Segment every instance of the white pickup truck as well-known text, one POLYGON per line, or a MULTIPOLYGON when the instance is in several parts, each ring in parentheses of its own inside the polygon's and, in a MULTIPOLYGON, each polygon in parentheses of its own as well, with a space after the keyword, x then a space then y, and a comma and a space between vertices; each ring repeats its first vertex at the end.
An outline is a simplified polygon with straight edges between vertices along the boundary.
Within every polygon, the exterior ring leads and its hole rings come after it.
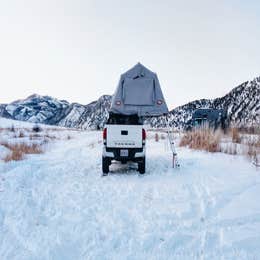
POLYGON ((109 119, 103 131, 103 142, 102 167, 103 175, 108 174, 110 166, 113 160, 119 161, 124 164, 130 161, 138 163, 138 170, 141 174, 145 174, 145 147, 146 133, 144 128, 142 124, 137 119, 132 117, 129 121, 129 116, 115 118, 109 119))

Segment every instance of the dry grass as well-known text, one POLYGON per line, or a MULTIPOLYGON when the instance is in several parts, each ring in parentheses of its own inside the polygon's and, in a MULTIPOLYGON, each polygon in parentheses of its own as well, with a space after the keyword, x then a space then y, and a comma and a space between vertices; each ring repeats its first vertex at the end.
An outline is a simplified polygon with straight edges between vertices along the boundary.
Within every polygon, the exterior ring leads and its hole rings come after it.
POLYGON ((161 134, 161 140, 165 140, 166 138, 164 134, 161 134))
POLYGON ((231 128, 230 131, 230 133, 232 140, 233 143, 241 143, 242 139, 240 133, 239 134, 239 129, 237 128, 231 128))
POLYGON ((247 151, 247 155, 253 162, 255 166, 260 167, 260 132, 257 136, 256 133, 251 139, 247 141, 248 150, 247 151))
POLYGON ((11 142, 4 141, 0 142, 0 145, 2 145, 9 149, 10 151, 6 157, 2 159, 6 162, 23 160, 27 154, 38 154, 43 153, 43 146, 55 140, 69 140, 73 139, 73 135, 69 133, 75 133, 74 129, 61 129, 57 128, 43 129, 39 132, 36 131, 31 128, 23 127, 25 128, 19 127, 16 128, 12 126, 11 127, 1 128, 0 126, 0 135, 5 134, 11 139, 27 138, 32 142, 26 143, 24 140, 21 144, 21 141, 15 141, 15 144, 11 144, 11 142), (63 136, 62 132, 70 130, 71 131, 63 136))
POLYGON ((219 131, 215 131, 208 129, 198 129, 184 134, 180 142, 180 146, 186 146, 192 149, 200 150, 204 150, 210 152, 221 152, 233 155, 237 155, 237 154, 246 156, 257 168, 260 168, 260 130, 254 127, 254 133, 252 134, 242 132, 237 128, 233 128, 228 131, 229 135, 225 135, 219 131))
POLYGON ((245 127, 241 127, 239 128, 239 132, 242 134, 260 135, 260 127, 256 125, 255 126, 245 127))
POLYGON ((181 140, 179 145, 183 147, 184 146, 186 146, 192 149, 200 150, 204 150, 210 152, 219 152, 221 151, 220 144, 222 135, 222 131, 214 131, 208 128, 201 128, 203 129, 198 129, 185 133, 181 140))
POLYGON ((4 159, 5 162, 14 161, 18 161, 24 159, 24 156, 27 154, 39 154, 43 153, 43 151, 39 144, 35 144, 29 145, 24 143, 18 144, 1 143, 1 145, 5 146, 7 148, 11 151, 4 159))
POLYGON ((196 129, 190 132, 186 132, 181 139, 179 146, 186 146, 192 149, 209 151, 210 152, 221 152, 233 155, 239 154, 247 156, 252 160, 260 160, 260 130, 254 127, 254 134, 249 134, 237 128, 232 128, 228 130, 228 135, 224 135, 224 133, 219 131, 214 131, 208 128, 199 128, 201 129, 196 129))

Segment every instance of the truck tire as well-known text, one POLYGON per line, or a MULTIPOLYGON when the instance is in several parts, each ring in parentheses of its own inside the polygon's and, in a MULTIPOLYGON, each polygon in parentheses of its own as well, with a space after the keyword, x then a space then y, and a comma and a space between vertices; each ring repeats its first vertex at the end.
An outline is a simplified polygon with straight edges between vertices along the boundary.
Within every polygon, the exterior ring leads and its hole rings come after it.
POLYGON ((107 175, 109 171, 109 169, 110 161, 108 157, 102 157, 102 169, 103 175, 107 175))
POLYGON ((144 174, 145 172, 145 157, 141 158, 143 159, 138 163, 138 170, 140 174, 144 174))

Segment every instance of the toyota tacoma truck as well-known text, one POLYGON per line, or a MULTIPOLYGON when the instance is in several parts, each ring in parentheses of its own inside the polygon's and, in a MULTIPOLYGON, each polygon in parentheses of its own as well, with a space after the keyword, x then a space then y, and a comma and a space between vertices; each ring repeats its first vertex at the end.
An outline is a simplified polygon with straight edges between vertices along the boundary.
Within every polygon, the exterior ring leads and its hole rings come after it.
POLYGON ((118 161, 125 165, 128 162, 136 162, 138 165, 138 170, 141 174, 145 174, 145 152, 146 132, 140 119, 137 115, 126 116, 113 114, 115 115, 110 115, 106 125, 103 130, 103 144, 102 163, 102 167, 103 175, 107 175, 109 171, 109 167, 113 160, 118 161))

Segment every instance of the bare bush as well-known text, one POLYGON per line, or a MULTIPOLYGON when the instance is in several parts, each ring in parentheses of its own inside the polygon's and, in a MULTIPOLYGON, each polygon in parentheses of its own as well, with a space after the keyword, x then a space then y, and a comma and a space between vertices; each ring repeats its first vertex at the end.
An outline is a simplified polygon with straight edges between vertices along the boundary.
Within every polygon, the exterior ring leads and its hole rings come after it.
POLYGON ((255 166, 260 167, 260 134, 256 135, 253 135, 247 142, 248 149, 247 154, 247 155, 253 162, 255 166))
POLYGON ((246 127, 241 127, 239 128, 239 132, 242 134, 247 134, 260 135, 260 127, 256 125, 252 126, 246 127))
POLYGON ((221 151, 220 144, 222 133, 219 131, 215 131, 209 128, 200 128, 202 129, 198 129, 185 133, 182 138, 179 145, 182 146, 187 146, 192 149, 200 150, 204 150, 210 152, 219 152, 221 151))
POLYGON ((239 129, 234 127, 230 129, 231 136, 233 144, 234 143, 241 143, 242 139, 240 133, 239 134, 239 129))
POLYGON ((232 155, 234 155, 238 154, 238 144, 236 143, 229 143, 227 144, 223 147, 221 147, 221 152, 232 155))
POLYGON ((43 153, 43 151, 39 144, 35 144, 29 145, 24 143, 18 144, 1 143, 1 145, 5 146, 7 148, 11 151, 4 159, 5 162, 14 161, 18 161, 24 159, 24 156, 27 154, 38 154, 43 153))
POLYGON ((53 140, 58 139, 56 136, 48 134, 44 134, 43 137, 48 139, 53 140))
POLYGON ((253 163, 256 167, 260 167, 260 159, 258 155, 256 155, 258 154, 254 155, 253 159, 253 163))
POLYGON ((201 150, 205 150, 211 152, 221 152, 232 155, 242 155, 247 157, 256 167, 260 167, 260 131, 258 128, 250 129, 251 133, 245 132, 245 130, 242 131, 238 128, 231 128, 228 135, 224 135, 224 134, 218 131, 214 132, 213 130, 207 129, 201 128, 203 129, 197 129, 190 132, 186 132, 182 137, 179 145, 188 147, 192 149, 201 150))
POLYGON ((38 134, 30 134, 29 139, 32 140, 42 138, 42 135, 38 134))
POLYGON ((166 138, 164 134, 161 134, 161 140, 165 140, 166 138))
POLYGON ((10 129, 11 132, 15 132, 15 128, 13 124, 10 129))
POLYGON ((20 130, 18 137, 21 138, 25 137, 24 133, 21 131, 20 130))

